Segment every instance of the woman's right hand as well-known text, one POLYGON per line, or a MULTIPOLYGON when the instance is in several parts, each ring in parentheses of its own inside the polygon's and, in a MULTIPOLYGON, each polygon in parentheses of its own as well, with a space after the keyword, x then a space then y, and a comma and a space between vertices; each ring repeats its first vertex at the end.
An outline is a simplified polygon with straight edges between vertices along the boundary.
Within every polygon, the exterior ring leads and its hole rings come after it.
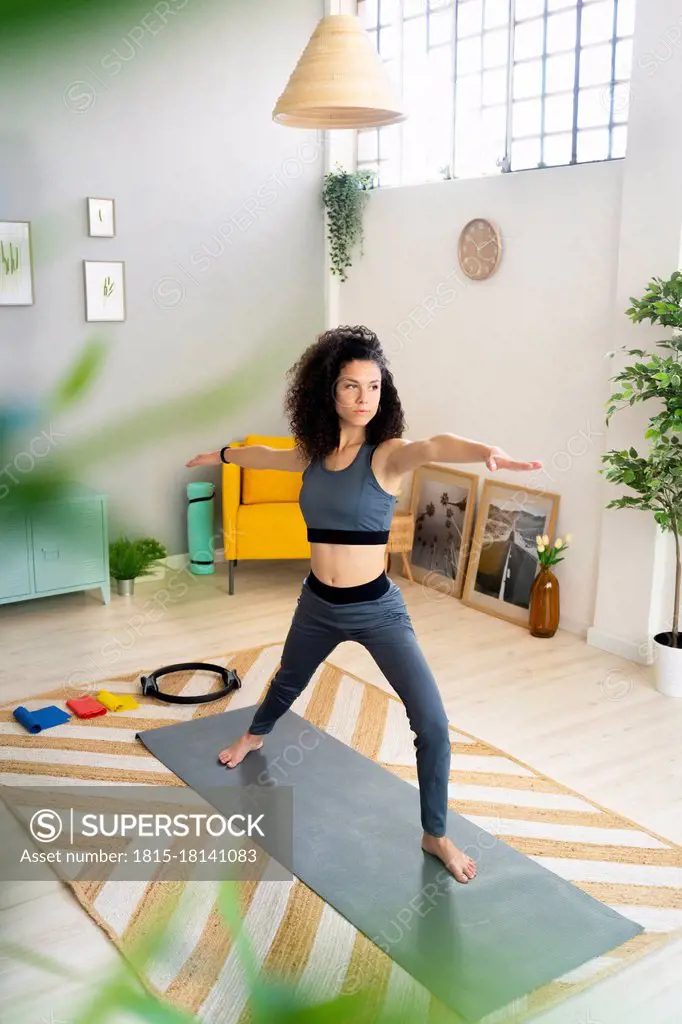
POLYGON ((203 465, 221 465, 220 451, 214 451, 216 452, 205 453, 197 455, 186 463, 186 467, 191 467, 203 465))

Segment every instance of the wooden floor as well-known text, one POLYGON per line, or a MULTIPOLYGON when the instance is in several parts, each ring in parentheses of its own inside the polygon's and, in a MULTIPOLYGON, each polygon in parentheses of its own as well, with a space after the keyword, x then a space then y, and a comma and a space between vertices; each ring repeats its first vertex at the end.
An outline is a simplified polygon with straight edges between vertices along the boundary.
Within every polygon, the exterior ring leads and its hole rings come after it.
MULTIPOLYGON (((658 694, 653 687, 651 670, 586 646, 585 640, 561 630, 550 641, 531 637, 525 629, 475 610, 398 575, 396 563, 391 574, 402 589, 420 644, 435 674, 452 725, 489 742, 585 796, 682 845, 682 702, 658 694)), ((176 661, 202 659, 233 650, 285 639, 308 562, 243 562, 235 569, 235 595, 227 595, 227 568, 221 564, 214 576, 196 577, 184 569, 168 570, 165 581, 137 582, 134 598, 114 594, 106 607, 95 592, 18 603, 1 608, 0 702, 16 701, 60 685, 74 685, 131 670, 147 670, 176 661)), ((104 971, 118 954, 65 888, 57 883, 0 883, 0 936, 49 954, 83 974, 104 971)), ((682 1016, 682 944, 674 944, 536 1020, 569 1024, 678 1024, 682 1016)), ((82 981, 64 982, 37 969, 0 960, 0 1022, 67 1024, 73 1000, 84 994, 82 981)), ((328 660, 390 691, 390 686, 366 650, 353 642, 338 646, 328 660)), ((1 827, 17 827, 3 815, 1 827)))

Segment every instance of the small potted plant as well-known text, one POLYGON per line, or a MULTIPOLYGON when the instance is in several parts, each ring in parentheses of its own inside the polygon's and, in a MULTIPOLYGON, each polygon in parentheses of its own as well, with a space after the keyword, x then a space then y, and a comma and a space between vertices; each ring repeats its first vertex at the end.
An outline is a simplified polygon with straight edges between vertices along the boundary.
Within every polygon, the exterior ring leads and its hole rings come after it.
POLYGON ((537 535, 536 540, 537 555, 540 568, 531 586, 529 609, 529 629, 532 636, 550 638, 555 634, 559 624, 560 610, 559 583, 551 568, 564 559, 563 553, 569 546, 571 535, 567 534, 565 540, 558 536, 552 545, 547 535, 537 535))
POLYGON ((163 545, 153 538, 149 537, 131 540, 124 536, 112 542, 109 546, 109 554, 110 574, 117 582, 118 593, 122 595, 132 595, 134 591, 134 579, 153 574, 152 566, 158 559, 166 557, 167 551, 163 545))

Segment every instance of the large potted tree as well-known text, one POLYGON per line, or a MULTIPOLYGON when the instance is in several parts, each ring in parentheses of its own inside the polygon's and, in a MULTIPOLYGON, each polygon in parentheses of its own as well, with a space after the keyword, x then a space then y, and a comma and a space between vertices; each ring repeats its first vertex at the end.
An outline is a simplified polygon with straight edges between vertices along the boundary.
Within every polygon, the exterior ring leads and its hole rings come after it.
POLYGON ((679 612, 682 569, 680 558, 680 534, 682 526, 682 445, 679 440, 682 429, 682 272, 676 271, 668 281, 652 278, 642 299, 631 298, 632 306, 625 312, 635 323, 647 320, 672 329, 672 337, 655 343, 664 354, 629 348, 626 353, 636 360, 610 379, 618 385, 609 399, 606 418, 607 424, 616 410, 642 401, 656 400, 656 411, 650 418, 643 440, 650 442, 648 451, 641 456, 634 447, 624 450, 611 450, 601 456, 606 468, 599 469, 610 482, 626 485, 636 493, 608 501, 607 508, 637 508, 652 513, 661 531, 673 533, 675 550, 675 583, 669 628, 653 636, 656 687, 667 696, 682 696, 682 638, 679 631, 679 612))

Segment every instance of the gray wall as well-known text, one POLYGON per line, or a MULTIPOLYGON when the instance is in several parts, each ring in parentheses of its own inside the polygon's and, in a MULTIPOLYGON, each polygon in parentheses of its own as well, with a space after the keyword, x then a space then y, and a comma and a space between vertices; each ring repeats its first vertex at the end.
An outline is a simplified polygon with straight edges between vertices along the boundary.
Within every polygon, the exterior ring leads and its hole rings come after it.
POLYGON ((128 3, 90 19, 74 15, 71 25, 52 26, 40 41, 4 47, 0 64, 0 93, 7 100, 0 124, 0 218, 33 222, 35 305, 0 309, 0 401, 39 399, 49 393, 90 338, 103 338, 109 351, 105 365, 88 397, 52 423, 64 436, 55 449, 75 460, 73 476, 110 493, 110 529, 155 535, 174 553, 186 550, 185 485, 189 480, 220 479, 219 470, 185 469, 188 458, 251 432, 284 433, 287 427, 282 408, 286 369, 324 326, 324 229, 320 198, 323 162, 320 134, 274 125, 270 112, 323 9, 323 0, 303 0, 277 5, 260 0, 169 0, 169 4, 128 3), (82 259, 126 260, 127 322, 101 325, 85 323, 82 259), (115 453, 104 450, 95 462, 84 456, 99 428, 120 423, 168 401, 175 402, 171 418, 155 415, 135 428, 131 444, 120 429, 115 453), (117 235, 114 239, 89 238, 85 213, 87 196, 110 196, 116 199, 117 235), (237 390, 194 405, 187 400, 225 380, 247 360, 252 370, 237 390))

